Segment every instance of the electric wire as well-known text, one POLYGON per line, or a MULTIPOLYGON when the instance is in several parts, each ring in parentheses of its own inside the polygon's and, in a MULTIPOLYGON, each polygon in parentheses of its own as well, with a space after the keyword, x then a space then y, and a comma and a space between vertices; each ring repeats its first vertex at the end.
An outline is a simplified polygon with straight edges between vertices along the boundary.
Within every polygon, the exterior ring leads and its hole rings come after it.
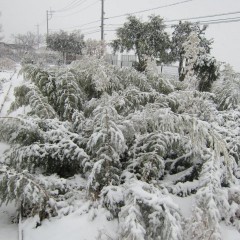
POLYGON ((69 11, 76 8, 86 2, 88 0, 80 0, 80 1, 75 3, 75 5, 70 6, 67 8, 63 10, 56 10, 53 12, 64 12, 69 11))
POLYGON ((81 1, 77 0, 72 1, 71 3, 68 3, 70 4, 58 10, 54 10, 57 12, 63 12, 69 9, 70 8, 71 8, 82 1, 84 0, 79 0, 81 1))
POLYGON ((68 8, 77 2, 79 0, 74 0, 70 2, 69 3, 69 4, 61 9, 57 10, 58 11, 62 11, 67 8, 68 8))
POLYGON ((94 2, 93 3, 88 5, 80 10, 66 15, 60 16, 62 15, 58 16, 60 15, 53 15, 56 17, 68 17, 74 15, 83 11, 95 5, 97 5, 95 4, 99 2, 99 0, 98 0, 94 2))
MULTIPOLYGON (((182 4, 187 2, 191 2, 196 0, 183 0, 185 1, 181 1, 174 3, 170 4, 157 7, 149 9, 147 9, 135 12, 129 13, 124 14, 110 17, 106 18, 105 19, 105 20, 109 19, 116 18, 129 15, 129 14, 133 14, 145 12, 158 9, 163 8, 169 7, 182 4)), ((95 21, 89 22, 82 25, 76 26, 65 28, 62 29, 68 29, 79 28, 83 26, 98 22, 102 21, 101 20, 97 20, 95 21)))
POLYGON ((135 14, 143 13, 146 12, 156 10, 158 9, 170 7, 183 4, 189 2, 196 1, 194 0, 183 0, 185 1, 180 1, 175 3, 164 5, 161 6, 148 9, 137 11, 129 13, 122 14, 114 16, 107 17, 106 19, 110 19, 117 18, 130 15, 135 14))
POLYGON ((183 18, 179 19, 165 20, 165 22, 171 22, 180 21, 191 20, 204 18, 208 18, 222 16, 237 14, 239 14, 240 12, 240 11, 235 11, 237 12, 231 12, 216 14, 212 15, 208 15, 195 17, 183 18))
MULTIPOLYGON (((166 20, 163 22, 167 23, 180 21, 191 20, 195 20, 200 19, 200 21, 195 21, 191 23, 194 23, 205 24, 209 25, 214 24, 229 23, 238 22, 240 21, 240 17, 224 18, 207 20, 202 18, 211 18, 215 17, 232 15, 240 13, 240 11, 236 11, 234 12, 221 13, 210 15, 200 16, 185 18, 166 20)), ((185 1, 181 1, 174 3, 153 8, 139 11, 135 11, 135 12, 118 15, 106 18, 106 20, 116 18, 133 14, 141 13, 158 9, 182 4, 193 1, 195 0, 183 0, 185 1)), ((91 29, 96 29, 100 27, 98 26, 94 26, 82 29, 82 27, 93 24, 94 23, 100 22, 102 20, 97 20, 89 22, 88 22, 84 24, 76 26, 65 28, 62 29, 81 29, 82 31, 91 29)), ((87 6, 79 11, 78 12, 84 11, 85 9, 90 7, 97 3, 99 1, 96 1, 91 4, 87 6)), ((104 24, 107 26, 121 26, 124 24, 104 24)), ((116 29, 105 29, 105 31, 116 31, 117 27, 116 29)), ((168 27, 172 27, 173 25, 174 24, 169 24, 165 26, 168 27)), ((95 31, 93 30, 90 34, 101 31, 99 30, 95 31)), ((81 3, 85 2, 84 0, 81 3)), ((80 3, 79 1, 78 4, 80 4, 80 3)))
POLYGON ((84 37, 86 35, 94 34, 95 33, 99 33, 101 31, 99 30, 95 31, 89 32, 84 33, 84 37))
MULTIPOLYGON (((223 20, 219 19, 219 20, 200 22, 201 26, 202 24, 206 25, 219 24, 225 23, 229 23, 240 22, 240 17, 232 20, 224 19, 226 20, 223 20)), ((198 23, 197 21, 196 23, 198 23)))
POLYGON ((61 28, 64 29, 69 29, 80 28, 84 26, 90 25, 94 23, 100 22, 102 20, 94 20, 96 21, 92 21, 81 25, 65 28, 61 28))
MULTIPOLYGON (((95 29, 99 29, 101 27, 99 26, 91 26, 93 27, 81 28, 77 28, 74 30, 81 30, 82 31, 89 30, 93 29, 91 30, 95 29)), ((51 29, 51 30, 55 31, 64 30, 62 29, 58 29, 54 28, 56 29, 52 28, 51 29)))
MULTIPOLYGON (((168 20, 164 20, 165 23, 174 22, 184 21, 187 20, 192 20, 206 18, 210 18, 218 16, 226 16, 230 15, 239 14, 240 12, 240 11, 235 11, 237 12, 232 12, 222 13, 210 15, 201 16, 185 18, 174 19, 168 20)), ((105 24, 108 26, 121 26, 124 24, 105 24)), ((239 17, 233 17, 235 18, 230 18, 218 19, 215 20, 226 20, 226 19, 228 20, 237 18, 239 17)), ((197 22, 202 22, 201 20, 197 22)), ((210 20, 205 20, 208 21, 212 21, 210 20)))
MULTIPOLYGON (((218 24, 229 23, 233 23, 240 22, 240 17, 236 17, 232 18, 224 18, 208 20, 199 21, 191 22, 192 23, 196 23, 200 25, 209 25, 218 24)), ((116 29, 105 29, 106 32, 114 32, 119 28, 114 28, 116 29)), ((171 28, 175 25, 173 24, 170 24, 166 25, 166 28, 171 28)))

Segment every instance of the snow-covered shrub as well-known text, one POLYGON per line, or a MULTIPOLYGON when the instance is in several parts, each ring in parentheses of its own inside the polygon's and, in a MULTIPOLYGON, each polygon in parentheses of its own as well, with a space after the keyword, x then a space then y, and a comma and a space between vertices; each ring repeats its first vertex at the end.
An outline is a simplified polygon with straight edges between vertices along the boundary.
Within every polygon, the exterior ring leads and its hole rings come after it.
POLYGON ((69 131, 68 126, 61 123, 56 120, 49 121, 38 119, 30 119, 26 120, 19 118, 5 118, 0 120, 0 123, 5 126, 1 128, 1 139, 11 143, 19 143, 6 152, 5 160, 8 165, 13 167, 19 171, 23 169, 28 169, 31 173, 35 172, 36 168, 40 168, 45 173, 56 173, 62 176, 70 176, 81 171, 82 167, 82 161, 88 159, 88 156, 85 152, 79 145, 80 137, 69 131))
POLYGON ((23 216, 33 216, 39 214, 40 218, 43 219, 50 215, 54 214, 54 206, 51 206, 50 201, 51 203, 51 196, 45 186, 40 184, 37 178, 29 173, 25 170, 21 172, 17 172, 2 166, 0 173, 3 174, 0 184, 0 198, 1 204, 4 203, 15 202, 16 206, 23 216))
POLYGON ((30 86, 23 85, 14 89, 15 95, 15 100, 12 104, 10 110, 11 111, 15 110, 20 107, 30 105, 31 109, 31 113, 30 114, 36 115, 42 118, 53 118, 57 117, 57 115, 55 111, 52 107, 48 102, 47 98, 43 96, 39 89, 34 86, 28 85, 30 86))
POLYGON ((0 118, 0 139, 10 144, 15 144, 28 145, 34 142, 40 142, 43 140, 41 132, 39 132, 39 129, 36 123, 30 119, 23 118, 19 117, 4 117, 0 118))
MULTIPOLYGON (((88 141, 87 146, 90 152, 93 159, 93 164, 89 178, 89 188, 90 192, 94 192, 96 197, 103 187, 110 184, 117 185, 119 184, 119 178, 121 167, 120 159, 120 155, 124 153, 127 148, 125 142, 124 137, 120 129, 116 123, 118 115, 115 109, 110 106, 105 102, 104 105, 97 108, 93 111, 94 117, 94 128, 93 132, 88 141)), ((107 101, 107 95, 102 97, 106 99, 103 101, 107 101)))
POLYGON ((101 205, 108 209, 114 217, 118 217, 119 212, 121 211, 121 207, 124 205, 124 201, 123 188, 120 186, 114 186, 110 185, 103 188, 100 195, 100 199, 101 205))
MULTIPOLYGON (((157 180, 161 179, 164 175, 165 167, 165 159, 172 154, 179 155, 179 152, 181 152, 180 155, 185 153, 181 146, 179 148, 180 139, 181 139, 180 135, 176 134, 171 134, 169 131, 164 133, 155 133, 145 134, 140 136, 136 138, 136 142, 133 146, 133 155, 132 159, 127 167, 128 171, 129 171, 135 174, 137 178, 143 180, 141 181, 150 182, 153 180, 157 180)), ((176 162, 174 167, 172 163, 171 170, 173 171, 177 169, 176 162)))
POLYGON ((181 216, 178 207, 172 202, 171 198, 167 195, 167 191, 159 189, 142 181, 132 180, 123 186, 125 191, 124 192, 125 206, 121 208, 121 212, 119 213, 120 229, 120 233, 121 239, 145 239, 152 240, 156 239, 177 240, 183 239, 182 237, 181 216))
MULTIPOLYGON (((26 65, 22 70, 26 79, 33 81, 38 89, 36 90, 39 94, 38 101, 40 96, 40 93, 47 99, 49 103, 58 115, 59 115, 60 119, 67 120, 71 120, 73 112, 81 109, 84 96, 83 92, 82 92, 80 87, 77 82, 74 72, 67 70, 69 69, 64 69, 59 72, 49 71, 36 67, 32 65, 26 65)), ((43 103, 43 101, 39 102, 37 103, 43 103)))
POLYGON ((215 100, 218 106, 219 110, 224 110, 233 109, 237 108, 240 104, 240 76, 233 71, 233 70, 230 66, 226 65, 221 77, 213 86, 213 91, 216 95, 216 100, 215 100))
POLYGON ((223 181, 225 180, 221 179, 227 176, 222 176, 222 171, 220 170, 226 168, 223 165, 222 160, 220 156, 216 156, 214 152, 209 152, 209 158, 203 165, 202 170, 200 176, 200 186, 201 186, 196 195, 196 206, 193 210, 193 214, 192 219, 190 219, 191 224, 187 225, 189 239, 200 239, 205 240, 209 239, 214 240, 221 239, 221 235, 219 223, 221 219, 224 219, 228 224, 231 216, 230 213, 230 205, 228 201, 228 194, 226 190, 221 188, 223 181))
MULTIPOLYGON (((167 78, 160 76, 153 70, 142 73, 130 68, 121 68, 109 65, 101 60, 93 57, 85 57, 65 67, 44 68, 33 65, 25 65, 22 71, 25 79, 24 84, 15 90, 15 101, 12 106, 13 111, 20 106, 28 106, 28 116, 6 117, 0 118, 0 139, 11 144, 11 148, 5 152, 1 160, 10 170, 19 174, 26 171, 55 199, 49 202, 57 215, 64 216, 80 208, 79 199, 89 201, 87 213, 91 205, 97 207, 88 212, 93 218, 98 207, 106 207, 108 221, 118 217, 120 225, 119 239, 132 239, 217 239, 221 237, 219 226, 222 220, 239 228, 239 203, 237 187, 239 187, 240 171, 239 163, 240 159, 240 118, 239 103, 234 100, 237 96, 229 97, 221 110, 219 98, 226 89, 219 89, 211 93, 189 90, 184 82, 180 85, 167 78), (190 219, 184 219, 169 194, 184 198, 189 195, 196 196, 196 201, 190 219), (56 174, 63 178, 59 179, 56 174)), ((225 71, 220 81, 226 80, 227 73, 230 80, 233 76, 225 71)), ((13 187, 6 192, 7 196, 16 188, 14 179, 13 187)), ((38 207, 35 212, 41 211, 38 207)))

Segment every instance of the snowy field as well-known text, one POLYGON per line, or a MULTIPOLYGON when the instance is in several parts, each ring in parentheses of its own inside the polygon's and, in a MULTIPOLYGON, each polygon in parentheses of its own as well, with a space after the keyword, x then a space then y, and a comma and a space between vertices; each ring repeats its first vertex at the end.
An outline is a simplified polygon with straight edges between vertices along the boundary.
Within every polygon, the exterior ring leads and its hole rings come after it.
MULTIPOLYGON (((116 239, 116 234, 118 230, 118 224, 117 220, 112 221, 108 221, 106 210, 101 208, 88 211, 89 204, 90 203, 83 199, 79 199, 79 209, 73 213, 66 216, 52 218, 49 220, 44 220, 41 226, 36 228, 37 219, 32 218, 27 220, 23 220, 22 227, 22 235, 24 240, 88 240, 101 239, 105 240, 116 239)), ((0 101, 1 109, 0 116, 5 118, 8 114, 8 110, 13 99, 14 87, 19 86, 23 81, 22 76, 18 76, 19 66, 16 73, 12 72, 0 72, 0 78, 1 82, 0 89, 0 101)), ((14 205, 10 204, 8 206, 2 205, 0 208, 0 240, 15 240, 19 239, 18 232, 18 224, 14 223, 14 221, 16 214, 14 205)), ((173 201, 179 205, 182 215, 186 218, 190 217, 191 213, 191 209, 194 203, 194 194, 188 197, 182 198, 172 195, 173 201)), ((223 240, 240 240, 240 234, 233 227, 227 226, 223 223, 220 224, 223 237, 223 240)), ((3 143, 0 143, 0 156, 9 146, 3 143)))

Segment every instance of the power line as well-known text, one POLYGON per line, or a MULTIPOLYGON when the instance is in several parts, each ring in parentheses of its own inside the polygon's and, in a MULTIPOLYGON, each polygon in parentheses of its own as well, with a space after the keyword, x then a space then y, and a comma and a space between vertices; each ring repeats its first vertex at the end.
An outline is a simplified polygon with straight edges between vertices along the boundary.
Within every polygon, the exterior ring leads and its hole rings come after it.
MULTIPOLYGON (((126 16, 130 14, 142 13, 143 12, 154 10, 158 9, 163 8, 169 7, 182 4, 187 2, 196 1, 194 0, 186 0, 182 1, 170 4, 157 7, 149 9, 147 9, 135 12, 129 13, 124 14, 110 17, 106 18, 103 18, 107 20, 107 19, 118 18, 116 17, 126 16)), ((99 22, 102 20, 95 20, 97 21, 92 21, 81 25, 65 28, 61 28, 63 29, 67 29, 80 28, 84 26, 99 22)))
POLYGON ((94 29, 98 28, 99 30, 100 26, 95 26, 93 27, 82 28, 80 29, 84 31, 85 30, 94 29))
POLYGON ((99 33, 100 31, 101 30, 96 30, 98 31, 95 31, 84 33, 84 36, 96 33, 99 33))
POLYGON ((73 28, 78 29, 84 26, 90 25, 94 23, 100 22, 102 20, 96 20, 91 22, 90 22, 80 25, 66 28, 62 28, 63 30, 66 29, 66 30, 69 29, 75 29, 73 28))
POLYGON ((200 22, 200 24, 204 24, 209 25, 215 24, 228 23, 240 22, 240 16, 239 18, 235 18, 235 20, 233 17, 232 21, 230 17, 230 20, 226 19, 225 20, 221 19, 223 20, 219 19, 210 21, 200 22))
POLYGON ((74 15, 83 11, 91 7, 100 1, 98 0, 96 1, 91 4, 90 4, 87 6, 78 11, 74 12, 70 14, 64 15, 63 16, 55 15, 55 17, 68 17, 74 15))
MULTIPOLYGON (((91 27, 83 28, 79 29, 81 28, 78 29, 82 31, 93 29, 98 29, 101 27, 99 26, 95 26, 91 27)), ((52 28, 51 30, 56 31, 63 30, 61 28, 55 29, 57 28, 52 28)))
MULTIPOLYGON (((233 23, 240 22, 240 17, 234 17, 232 18, 222 18, 218 19, 206 20, 195 22, 191 22, 193 23, 197 23, 201 25, 209 25, 218 24, 229 23, 233 23)), ((105 31, 111 32, 115 32, 116 31, 116 27, 115 29, 106 29, 105 31)), ((167 28, 169 28, 173 26, 173 24, 170 24, 166 25, 167 28)), ((111 25, 110 23, 109 25, 111 25)))
MULTIPOLYGON (((210 25, 212 24, 238 22, 239 22, 240 18, 240 17, 235 17, 233 18, 224 18, 208 20, 205 20, 193 22, 193 23, 206 24, 210 25)), ((187 18, 188 21, 189 20, 198 19, 210 17, 219 16, 230 15, 236 13, 234 14, 240 13, 240 12, 232 12, 228 13, 224 13, 211 15, 206 16, 202 16, 187 18)), ((89 22, 84 24, 68 28, 61 28, 64 29, 71 29, 75 28, 79 29, 84 26, 90 25, 94 23, 100 22, 100 20, 96 20, 96 21, 89 22)), ((168 20, 163 22, 183 21, 186 20, 186 18, 182 18, 183 19, 168 20)), ((84 28, 80 30, 96 29, 100 26, 93 26, 92 27, 84 28)), ((106 24, 106 26, 121 26, 124 24, 106 24)), ((169 24, 165 26, 168 27, 174 26, 172 25, 174 24, 169 24)), ((114 30, 113 28, 112 30, 109 29, 104 31, 115 31, 116 29, 114 30)), ((56 29, 50 29, 53 30, 58 30, 56 29)))
POLYGON ((223 18, 210 20, 202 21, 203 22, 213 22, 224 21, 239 20, 240 18, 240 16, 236 17, 230 18, 223 18))
POLYGON ((237 12, 230 12, 218 14, 210 15, 201 16, 195 17, 185 18, 179 19, 167 20, 164 22, 171 22, 180 21, 191 20, 195 19, 208 18, 220 16, 224 16, 228 15, 239 14, 240 12, 240 11, 235 11, 237 12))
MULTIPOLYGON (((75 6, 73 5, 77 4, 78 0, 75 0, 73 1, 66 6, 58 10, 55 11, 59 12, 64 11, 70 7, 75 6)), ((80 0, 80 1, 81 1, 82 0, 80 0)))
MULTIPOLYGON (((205 18, 209 18, 219 16, 225 16, 229 15, 238 14, 240 13, 240 11, 235 11, 237 12, 232 12, 222 13, 210 15, 201 16, 185 18, 175 19, 168 20, 164 20, 165 23, 173 22, 177 21, 176 22, 188 20, 200 19, 205 18)), ((226 20, 226 19, 228 20, 237 18, 239 17, 233 17, 235 18, 230 18, 216 19, 216 21, 222 20, 226 20)), ((107 26, 121 26, 124 24, 107 24, 107 26)), ((214 19, 212 20, 206 20, 206 22, 209 21, 215 21, 214 19)), ((166 26, 171 26, 171 24, 170 24, 166 26)), ((203 21, 199 21, 199 22, 203 22, 204 20, 203 21)))
POLYGON ((69 6, 59 10, 55 10, 55 12, 63 12, 71 10, 81 5, 88 0, 82 0, 78 1, 74 1, 76 2, 71 5, 69 5, 69 6))
POLYGON ((117 18, 130 15, 134 14, 138 14, 141 13, 155 10, 163 8, 167 8, 168 7, 179 5, 189 2, 196 1, 194 0, 183 0, 185 1, 180 1, 175 3, 164 5, 157 7, 149 9, 142 10, 129 13, 127 13, 119 15, 113 16, 107 18, 105 19, 110 19, 117 18))
MULTIPOLYGON (((200 25, 211 25, 216 24, 229 23, 240 22, 240 17, 236 17, 238 18, 234 18, 218 19, 206 21, 200 21, 190 22, 192 23, 196 23, 200 25)), ((174 26, 173 24, 170 24, 165 26, 168 27, 168 28, 174 26)))

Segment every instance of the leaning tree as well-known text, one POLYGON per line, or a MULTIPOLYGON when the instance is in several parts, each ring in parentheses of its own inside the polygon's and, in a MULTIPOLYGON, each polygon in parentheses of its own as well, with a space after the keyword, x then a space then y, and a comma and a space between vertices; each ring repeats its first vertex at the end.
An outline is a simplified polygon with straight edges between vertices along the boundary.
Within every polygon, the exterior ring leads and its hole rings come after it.
POLYGON ((173 31, 172 35, 171 48, 171 57, 172 61, 178 61, 179 63, 178 70, 180 82, 184 80, 183 67, 185 51, 184 48, 184 44, 188 39, 191 33, 194 32, 196 33, 200 41, 199 43, 199 47, 203 48, 206 54, 209 54, 211 48, 212 40, 208 40, 205 36, 206 28, 207 30, 207 25, 205 25, 201 27, 198 23, 194 23, 188 22, 187 21, 183 22, 180 21, 179 24, 173 26, 174 31, 173 31))

